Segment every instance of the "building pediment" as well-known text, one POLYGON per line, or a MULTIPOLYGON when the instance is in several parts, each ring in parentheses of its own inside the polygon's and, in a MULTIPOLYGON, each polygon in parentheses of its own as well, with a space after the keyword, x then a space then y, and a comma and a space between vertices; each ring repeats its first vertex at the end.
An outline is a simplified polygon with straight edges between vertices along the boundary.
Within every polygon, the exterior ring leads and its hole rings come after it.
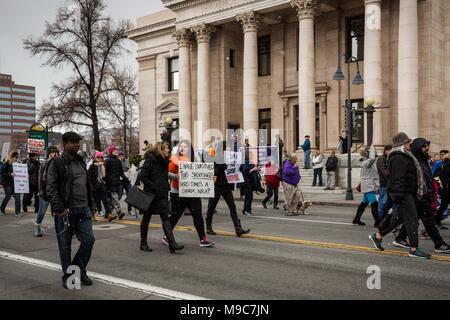
POLYGON ((178 103, 178 101, 174 100, 168 100, 164 102, 157 107, 156 107, 155 111, 158 113, 165 113, 178 112, 179 108, 178 103))

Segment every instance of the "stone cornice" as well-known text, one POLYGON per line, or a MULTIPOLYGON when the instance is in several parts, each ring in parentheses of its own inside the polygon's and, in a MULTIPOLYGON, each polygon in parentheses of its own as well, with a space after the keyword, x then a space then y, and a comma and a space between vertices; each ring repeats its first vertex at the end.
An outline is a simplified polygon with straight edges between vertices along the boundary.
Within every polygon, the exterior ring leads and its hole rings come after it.
POLYGON ((246 13, 236 16, 236 20, 242 24, 243 30, 245 32, 257 32, 258 27, 260 24, 263 16, 253 11, 251 12, 246 13))
POLYGON ((214 26, 205 24, 201 24, 191 28, 191 32, 194 33, 198 43, 206 42, 210 42, 212 36, 217 30, 214 26))
POLYGON ((128 37, 129 38, 133 40, 134 39, 140 36, 150 33, 169 28, 174 27, 175 27, 176 19, 170 19, 168 20, 153 24, 144 26, 139 28, 128 30, 126 33, 128 37))
POLYGON ((365 6, 366 6, 373 3, 378 4, 382 4, 383 0, 363 0, 365 6))
POLYGON ((211 0, 160 0, 162 1, 164 6, 173 10, 174 11, 193 6, 206 2, 211 0))
POLYGON ((178 46, 181 47, 189 47, 192 37, 192 33, 187 29, 179 29, 181 30, 176 30, 173 35, 173 36, 177 41, 178 46))
POLYGON ((297 12, 299 20, 306 19, 314 19, 314 17, 319 13, 318 9, 320 2, 320 0, 291 0, 290 2, 291 6, 297 10, 297 12))

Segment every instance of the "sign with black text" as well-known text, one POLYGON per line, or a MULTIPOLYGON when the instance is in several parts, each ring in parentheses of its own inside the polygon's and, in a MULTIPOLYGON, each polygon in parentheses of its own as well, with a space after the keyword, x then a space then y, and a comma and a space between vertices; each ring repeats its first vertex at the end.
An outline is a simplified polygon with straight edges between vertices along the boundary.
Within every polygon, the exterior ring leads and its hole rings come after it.
POLYGON ((202 198, 214 198, 214 163, 188 162, 179 162, 179 197, 202 198))

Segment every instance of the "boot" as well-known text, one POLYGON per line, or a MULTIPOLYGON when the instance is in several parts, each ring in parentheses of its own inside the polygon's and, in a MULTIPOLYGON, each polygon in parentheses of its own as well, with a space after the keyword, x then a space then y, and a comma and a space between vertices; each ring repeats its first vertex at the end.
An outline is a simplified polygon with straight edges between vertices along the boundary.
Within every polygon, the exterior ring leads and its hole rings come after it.
POLYGON ((216 233, 213 229, 212 226, 212 222, 210 220, 206 219, 206 228, 207 234, 212 235, 216 235, 216 233))
POLYGON ((167 221, 163 221, 163 223, 162 224, 165 235, 169 243, 169 247, 170 253, 174 254, 176 250, 180 250, 184 249, 184 245, 179 245, 175 240, 170 222, 168 219, 167 221))
POLYGON ((244 234, 248 234, 250 231, 250 229, 246 229, 246 230, 242 228, 241 223, 239 219, 235 220, 237 221, 234 221, 236 235, 239 237, 240 237, 244 234))
POLYGON ((376 202, 371 205, 371 209, 372 215, 374 219, 375 223, 374 224, 374 228, 378 228, 378 227, 380 223, 380 219, 378 215, 378 202, 376 202))
POLYGON ((36 224, 35 235, 35 237, 41 237, 43 236, 43 232, 42 231, 41 226, 40 224, 36 224))
POLYGON ((144 225, 141 222, 140 229, 141 241, 140 246, 140 250, 142 251, 151 252, 152 250, 149 246, 147 242, 148 234, 148 226, 144 225))
POLYGON ((360 221, 361 217, 364 212, 365 209, 368 205, 369 204, 361 203, 358 208, 357 211, 356 215, 352 223, 355 224, 360 225, 364 225, 366 224, 360 221))
POLYGON ((140 246, 140 250, 143 251, 147 252, 151 252, 153 251, 149 246, 147 242, 141 242, 140 246))

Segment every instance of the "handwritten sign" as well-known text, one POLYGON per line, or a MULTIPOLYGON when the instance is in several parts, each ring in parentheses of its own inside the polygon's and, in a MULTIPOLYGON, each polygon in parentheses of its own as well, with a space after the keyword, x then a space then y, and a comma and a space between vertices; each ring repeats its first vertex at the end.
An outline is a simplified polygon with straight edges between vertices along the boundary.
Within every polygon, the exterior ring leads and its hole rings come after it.
POLYGON ((179 162, 179 197, 202 198, 214 198, 214 163, 188 162, 179 162))
POLYGON ((2 161, 6 159, 8 156, 10 148, 10 142, 4 142, 2 150, 2 154, 1 159, 2 161))
POLYGON ((225 172, 228 183, 232 184, 235 183, 242 183, 244 182, 244 178, 242 173, 239 169, 240 165, 229 165, 226 170, 225 172))
POLYGON ((33 153, 38 154, 40 155, 45 154, 45 140, 39 139, 28 139, 28 153, 33 153))
POLYGON ((28 168, 27 164, 13 163, 13 173, 15 174, 14 178, 14 182, 15 192, 16 193, 22 194, 29 193, 29 183, 28 168))

